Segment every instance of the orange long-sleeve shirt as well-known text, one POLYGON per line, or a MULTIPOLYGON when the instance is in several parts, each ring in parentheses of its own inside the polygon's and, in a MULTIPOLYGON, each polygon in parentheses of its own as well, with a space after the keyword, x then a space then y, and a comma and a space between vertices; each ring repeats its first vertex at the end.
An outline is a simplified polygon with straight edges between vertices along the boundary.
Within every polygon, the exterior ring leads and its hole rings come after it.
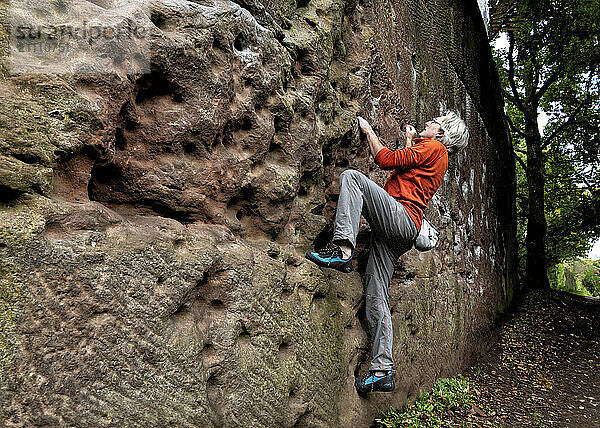
POLYGON ((448 153, 446 147, 438 140, 416 138, 413 146, 393 151, 384 147, 377 154, 375 161, 380 168, 394 170, 384 187, 389 194, 401 202, 419 230, 422 223, 423 211, 439 187, 448 168, 448 153))

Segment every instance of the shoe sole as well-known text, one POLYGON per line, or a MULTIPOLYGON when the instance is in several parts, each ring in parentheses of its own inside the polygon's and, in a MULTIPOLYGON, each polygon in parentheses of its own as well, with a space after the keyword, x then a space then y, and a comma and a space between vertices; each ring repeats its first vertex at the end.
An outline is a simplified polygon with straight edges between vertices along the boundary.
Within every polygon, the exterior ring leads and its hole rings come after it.
POLYGON ((311 261, 321 267, 324 267, 334 269, 344 273, 348 273, 353 271, 352 262, 351 260, 342 264, 343 265, 337 264, 327 264, 316 258, 309 253, 305 253, 305 258, 311 261))
POLYGON ((394 391, 395 389, 395 383, 392 382, 391 387, 390 389, 381 390, 381 389, 369 391, 360 390, 355 381, 355 388, 358 394, 358 395, 363 396, 363 397, 373 393, 390 393, 394 391))

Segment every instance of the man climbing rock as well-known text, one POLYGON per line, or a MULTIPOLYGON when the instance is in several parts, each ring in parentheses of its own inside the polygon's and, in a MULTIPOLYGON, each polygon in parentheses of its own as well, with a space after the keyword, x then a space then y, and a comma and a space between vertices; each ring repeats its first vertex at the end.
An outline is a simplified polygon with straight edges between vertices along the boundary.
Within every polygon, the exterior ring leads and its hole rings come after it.
POLYGON ((423 219, 423 211, 441 183, 448 166, 448 154, 456 153, 468 144, 468 131, 465 124, 455 112, 448 112, 443 116, 434 118, 427 122, 423 131, 417 136, 414 126, 406 126, 406 147, 393 151, 384 147, 367 121, 358 116, 359 126, 366 136, 371 154, 379 167, 393 171, 383 189, 357 170, 346 170, 340 176, 340 193, 338 201, 332 243, 325 249, 307 252, 306 258, 323 267, 333 268, 343 272, 353 271, 352 263, 361 214, 365 216, 371 228, 371 248, 364 278, 365 292, 365 308, 373 339, 372 357, 369 370, 362 378, 356 378, 355 385, 359 394, 378 391, 389 392, 394 391, 392 350, 393 334, 390 310, 388 289, 397 259, 411 248, 420 230, 423 219))

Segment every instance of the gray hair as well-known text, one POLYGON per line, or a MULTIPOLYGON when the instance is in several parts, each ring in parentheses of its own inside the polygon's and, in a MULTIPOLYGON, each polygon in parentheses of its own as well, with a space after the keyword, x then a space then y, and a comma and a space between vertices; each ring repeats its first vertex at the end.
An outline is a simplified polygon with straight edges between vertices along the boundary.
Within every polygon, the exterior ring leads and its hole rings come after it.
POLYGON ((443 122, 441 128, 444 132, 444 135, 439 139, 446 147, 450 155, 451 154, 457 153, 467 146, 469 137, 469 132, 465 123, 458 114, 452 111, 447 111, 445 114, 446 118, 443 122))

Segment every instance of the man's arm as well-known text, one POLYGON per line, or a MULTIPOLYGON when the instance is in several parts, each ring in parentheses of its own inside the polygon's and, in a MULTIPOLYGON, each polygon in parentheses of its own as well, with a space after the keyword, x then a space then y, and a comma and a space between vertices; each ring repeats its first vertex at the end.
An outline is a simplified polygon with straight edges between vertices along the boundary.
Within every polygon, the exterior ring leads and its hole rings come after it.
POLYGON ((363 118, 358 115, 359 126, 363 132, 367 137, 370 151, 373 156, 374 160, 379 167, 383 169, 393 169, 397 168, 404 169, 410 169, 418 166, 429 156, 422 151, 429 151, 425 146, 418 149, 412 147, 413 140, 416 135, 416 131, 413 126, 408 125, 406 129, 406 148, 392 151, 382 145, 369 123, 363 118))
POLYGON ((381 143, 370 125, 367 120, 359 116, 358 117, 359 125, 361 129, 366 136, 368 141, 370 151, 374 159, 376 157, 380 150, 384 148, 384 147, 381 143))

